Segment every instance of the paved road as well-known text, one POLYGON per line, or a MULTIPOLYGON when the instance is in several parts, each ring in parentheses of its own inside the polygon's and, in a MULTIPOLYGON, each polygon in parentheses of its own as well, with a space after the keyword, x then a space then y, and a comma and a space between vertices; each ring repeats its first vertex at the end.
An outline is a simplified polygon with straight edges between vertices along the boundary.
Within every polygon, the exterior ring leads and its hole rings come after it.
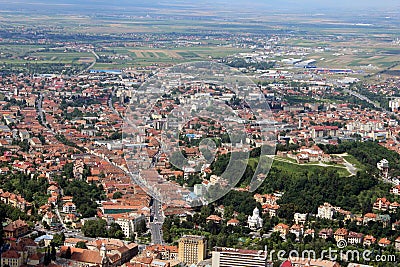
POLYGON ((100 57, 97 55, 95 51, 91 50, 90 52, 95 56, 95 58, 93 62, 86 68, 77 74, 80 75, 81 75, 87 72, 94 67, 94 66, 97 62, 97 61, 100 57))
POLYGON ((150 230, 152 238, 152 243, 155 244, 163 244, 162 229, 161 231, 162 225, 162 223, 160 222, 152 222, 154 223, 150 223, 150 230))
MULTIPOLYGON (((157 244, 163 244, 164 242, 163 240, 162 227, 164 220, 164 216, 161 209, 161 204, 158 200, 154 199, 153 198, 153 203, 151 209, 151 210, 153 217, 153 221, 149 223, 151 224, 149 226, 152 237, 152 243, 157 244)), ((114 162, 110 161, 108 158, 103 155, 100 155, 94 152, 87 148, 86 149, 89 153, 97 156, 105 160, 109 163, 117 167, 123 171, 135 181, 136 180, 132 177, 135 176, 124 167, 120 166, 114 162)))
POLYGON ((345 159, 345 155, 346 156, 350 155, 347 153, 344 153, 340 154, 332 154, 332 155, 340 157, 343 159, 343 164, 349 172, 350 173, 352 174, 350 175, 356 175, 358 170, 355 166, 355 165, 352 164, 345 159))
POLYGON ((91 50, 91 53, 95 56, 97 60, 100 59, 100 58, 97 53, 93 50, 91 50))
POLYGON ((150 224, 150 229, 152 237, 152 243, 157 244, 164 244, 162 232, 162 227, 164 219, 161 208, 161 203, 157 200, 153 199, 153 204, 151 210, 153 216, 153 220, 150 224))
POLYGON ((41 92, 38 100, 38 112, 41 119, 43 125, 54 135, 56 134, 53 129, 49 127, 47 123, 44 119, 44 113, 42 107, 43 98, 43 94, 41 92))
POLYGON ((348 89, 344 89, 344 91, 360 99, 361 100, 365 101, 373 105, 374 105, 375 108, 381 108, 386 111, 385 109, 381 107, 378 103, 376 103, 365 96, 353 91, 348 89))
POLYGON ((109 108, 116 114, 119 116, 121 116, 115 109, 112 102, 112 99, 115 94, 117 90, 117 87, 115 87, 112 92, 110 96, 109 95, 108 104, 109 108))
POLYGON ((62 224, 63 228, 63 229, 67 229, 67 228, 63 221, 58 208, 58 205, 56 205, 55 209, 54 209, 56 214, 58 218, 60 223, 62 224))
MULTIPOLYGON (((153 217, 153 221, 150 224, 150 229, 152 237, 152 243, 157 244, 164 244, 163 238, 162 229, 164 218, 161 208, 161 203, 157 200, 154 199, 153 204, 151 208, 153 217)), ((133 177, 133 174, 128 171, 124 168, 111 161, 107 158, 101 155, 99 155, 87 148, 85 148, 88 152, 104 159, 116 167, 117 167, 124 171, 128 176, 133 177)), ((43 112, 42 107, 43 95, 41 94, 39 98, 38 108, 41 118, 43 118, 43 112)), ((114 110, 111 99, 113 94, 115 93, 116 89, 114 89, 108 103, 113 110, 114 110)), ((65 228, 60 215, 58 209, 56 209, 56 213, 59 218, 60 222, 61 222, 65 228)), ((47 128, 55 134, 51 128, 46 125, 47 128)), ((75 232, 72 236, 77 236, 75 232)))

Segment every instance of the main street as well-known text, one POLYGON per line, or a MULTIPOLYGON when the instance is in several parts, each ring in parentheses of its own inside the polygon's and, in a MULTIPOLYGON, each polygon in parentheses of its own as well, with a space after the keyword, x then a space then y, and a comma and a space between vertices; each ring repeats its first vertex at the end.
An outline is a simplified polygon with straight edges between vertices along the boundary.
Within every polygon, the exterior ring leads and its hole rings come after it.
POLYGON ((44 114, 42 106, 43 102, 43 95, 41 92, 38 101, 37 108, 38 106, 38 111, 42 124, 54 135, 56 134, 54 130, 49 126, 45 120, 44 114))
MULTIPOLYGON (((162 227, 164 219, 163 212, 162 214, 161 204, 158 200, 154 199, 153 198, 153 203, 151 209, 151 211, 153 219, 149 224, 150 231, 152 236, 152 243, 155 244, 163 244, 163 240, 162 227)), ((117 167, 123 171, 135 182, 134 175, 125 167, 123 167, 110 160, 106 157, 104 155, 100 155, 96 153, 88 148, 85 148, 88 152, 89 153, 97 156, 105 160, 109 163, 117 167)))
MULTIPOLYGON (((151 208, 153 220, 149 224, 150 231, 152 236, 152 243, 157 244, 163 244, 162 226, 164 219, 161 208, 161 204, 158 200, 154 199, 153 204, 151 208)), ((86 151, 92 154, 102 158, 111 164, 125 172, 133 181, 133 174, 125 167, 123 167, 111 161, 103 155, 98 155, 93 151, 86 147, 85 148, 86 151)), ((42 108, 43 95, 41 93, 38 100, 38 113, 44 123, 44 116, 42 108)), ((116 113, 112 105, 112 97, 115 93, 115 88, 109 98, 108 103, 116 113)), ((46 123, 43 124, 54 134, 55 134, 54 130, 46 123)), ((56 213, 59 218, 60 222, 63 224, 61 217, 57 208, 56 213)))
POLYGON ((150 223, 150 229, 152 237, 152 243, 157 244, 163 244, 162 227, 164 219, 161 208, 161 204, 158 200, 154 199, 151 211, 153 220, 150 223))
POLYGON ((118 88, 116 87, 114 88, 113 88, 112 92, 109 97, 108 102, 107 100, 109 108, 116 114, 119 116, 121 116, 118 111, 116 111, 113 105, 113 104, 112 100, 115 95, 118 88))

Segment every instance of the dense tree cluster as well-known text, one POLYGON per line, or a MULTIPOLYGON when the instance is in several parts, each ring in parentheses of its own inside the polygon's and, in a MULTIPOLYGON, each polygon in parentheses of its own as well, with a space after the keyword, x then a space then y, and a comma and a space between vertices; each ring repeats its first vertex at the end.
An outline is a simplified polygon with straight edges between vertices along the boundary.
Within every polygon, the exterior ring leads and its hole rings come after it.
POLYGON ((78 149, 83 152, 85 151, 84 148, 78 146, 78 145, 71 141, 67 139, 64 135, 60 134, 58 134, 55 136, 58 141, 67 146, 73 147, 78 149))
POLYGON ((207 236, 209 249, 211 249, 215 246, 227 246, 234 247, 239 246, 240 240, 248 238, 248 235, 250 231, 247 227, 243 227, 246 217, 242 213, 242 225, 238 226, 226 226, 226 220, 220 224, 215 223, 211 221, 207 223, 206 218, 212 214, 218 214, 214 209, 213 205, 210 205, 202 207, 199 213, 194 214, 194 216, 187 216, 185 221, 176 216, 167 217, 163 225, 163 237, 166 242, 175 242, 180 238, 182 234, 198 234, 207 236))
POLYGON ((113 223, 109 226, 107 226, 107 222, 106 221, 101 219, 96 219, 98 220, 90 220, 86 222, 85 223, 82 228, 82 232, 83 232, 85 236, 90 237, 96 238, 97 237, 104 237, 122 239, 124 238, 124 234, 121 228, 118 224, 114 223, 113 223))
POLYGON ((257 69, 266 70, 273 68, 275 66, 275 62, 248 62, 244 59, 239 58, 235 58, 227 63, 227 65, 236 68, 253 68, 257 69))
POLYGON ((35 221, 35 217, 29 216, 24 212, 20 210, 9 205, 7 205, 0 201, 0 248, 1 248, 4 242, 3 237, 3 224, 6 220, 6 218, 10 219, 14 221, 18 219, 22 219, 23 220, 28 221, 29 224, 33 224, 33 221, 35 221))
MULTIPOLYGON (((258 189, 257 193, 271 193, 279 191, 284 193, 279 203, 281 207, 278 215, 288 219, 292 217, 295 212, 309 212, 316 213, 318 206, 326 202, 357 213, 371 212, 371 199, 388 195, 390 185, 380 182, 376 175, 376 163, 383 158, 388 159, 393 168, 400 170, 400 155, 383 147, 376 143, 368 142, 344 142, 338 146, 320 146, 328 153, 347 153, 353 156, 366 166, 365 170, 358 172, 356 176, 344 177, 340 176, 336 169, 313 166, 303 168, 289 163, 275 162, 263 184, 258 189)), ((250 214, 251 206, 247 207, 241 203, 251 203, 255 206, 251 193, 232 191, 218 202, 225 205, 233 205, 240 212, 250 214)), ((247 186, 251 180, 258 162, 258 158, 251 158, 238 186, 247 186)), ((214 174, 220 175, 225 171, 230 159, 230 154, 220 156, 211 166, 214 174)), ((251 151, 251 156, 259 156, 258 149, 251 151)))
POLYGON ((316 213, 319 205, 328 202, 332 204, 357 213, 362 212, 370 212, 371 198, 386 195, 390 186, 378 182, 378 179, 364 172, 359 172, 356 176, 342 177, 333 169, 316 168, 312 170, 305 170, 301 172, 293 172, 292 170, 272 167, 270 172, 267 178, 258 190, 261 193, 271 193, 277 191, 285 192, 278 203, 281 204, 280 215, 285 218, 290 218, 296 212, 301 212, 305 213, 309 212, 316 213))
POLYGON ((389 150, 375 142, 342 142, 339 146, 327 145, 319 145, 326 153, 334 154, 347 153, 355 157, 356 159, 367 167, 367 171, 373 174, 377 172, 376 164, 384 158, 389 161, 391 174, 393 176, 400 176, 400 155, 394 151, 389 150))
POLYGON ((34 202, 35 206, 38 207, 43 204, 47 201, 47 197, 46 193, 48 185, 47 179, 38 178, 37 176, 31 177, 21 172, 17 172, 4 175, 0 175, 0 187, 5 191, 12 192, 16 194, 20 194, 26 201, 30 202, 34 202))
POLYGON ((67 67, 66 65, 70 65, 71 64, 59 63, 54 62, 52 63, 2 63, 2 68, 1 73, 5 74, 22 73, 30 74, 47 73, 56 73, 60 74, 69 75, 75 74, 84 69, 89 64, 73 64, 67 67))
MULTIPOLYGON (((83 217, 91 217, 97 214, 97 207, 96 201, 104 200, 105 196, 104 191, 102 185, 90 184, 83 180, 78 180, 73 178, 73 164, 66 164, 63 169, 63 172, 61 176, 55 178, 59 185, 63 190, 64 195, 68 195, 73 197, 73 201, 77 207, 77 211, 82 214, 83 217)), ((85 178, 89 173, 89 171, 85 169, 83 177, 85 178)))

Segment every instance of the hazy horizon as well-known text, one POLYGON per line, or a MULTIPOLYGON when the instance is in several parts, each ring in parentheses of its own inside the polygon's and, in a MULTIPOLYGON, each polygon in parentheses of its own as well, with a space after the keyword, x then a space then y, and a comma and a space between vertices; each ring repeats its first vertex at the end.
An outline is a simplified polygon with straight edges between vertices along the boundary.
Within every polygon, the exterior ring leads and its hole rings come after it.
POLYGON ((380 10, 398 12, 400 8, 400 1, 396 0, 387 0, 378 2, 370 0, 363 0, 347 1, 343 0, 331 1, 305 0, 298 1, 292 0, 271 0, 267 1, 261 0, 254 0, 251 2, 244 0, 239 0, 232 2, 225 0, 204 1, 186 0, 173 0, 169 1, 163 0, 150 0, 145 2, 134 0, 122 0, 117 3, 111 1, 97 0, 89 0, 85 1, 69 0, 54 1, 50 0, 16 0, 14 1, 0 0, 1 7, 0 11, 27 11, 34 10, 39 13, 58 12, 72 12, 80 14, 99 12, 113 12, 117 11, 124 12, 131 12, 147 10, 151 11, 158 9, 182 9, 228 11, 252 11, 259 14, 270 11, 284 11, 298 13, 322 12, 333 13, 337 11, 346 12, 368 11, 373 12, 380 10))

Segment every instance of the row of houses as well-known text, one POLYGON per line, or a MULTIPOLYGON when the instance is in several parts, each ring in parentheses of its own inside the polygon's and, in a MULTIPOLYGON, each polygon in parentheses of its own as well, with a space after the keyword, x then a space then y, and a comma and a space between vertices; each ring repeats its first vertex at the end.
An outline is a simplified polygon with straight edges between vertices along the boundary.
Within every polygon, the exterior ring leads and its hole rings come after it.
POLYGON ((31 209, 32 205, 31 203, 27 201, 20 195, 12 193, 5 191, 2 189, 0 189, 0 201, 4 203, 5 204, 12 206, 24 212, 31 209))
MULTIPOLYGON (((361 233, 350 231, 344 228, 340 228, 335 231, 330 228, 323 228, 318 233, 318 237, 324 239, 332 238, 337 242, 344 240, 349 244, 355 245, 360 244, 365 246, 369 246, 373 244, 377 244, 382 247, 386 247, 392 244, 390 240, 384 237, 377 242, 376 238, 370 235, 365 235, 361 233)), ((314 238, 315 236, 315 231, 312 229, 305 229, 304 225, 295 224, 291 226, 282 223, 278 223, 273 229, 274 232, 280 233, 281 237, 285 238, 287 234, 292 233, 296 235, 298 241, 300 236, 304 237, 308 235, 314 238)), ((400 235, 394 242, 395 248, 400 251, 400 235)))

